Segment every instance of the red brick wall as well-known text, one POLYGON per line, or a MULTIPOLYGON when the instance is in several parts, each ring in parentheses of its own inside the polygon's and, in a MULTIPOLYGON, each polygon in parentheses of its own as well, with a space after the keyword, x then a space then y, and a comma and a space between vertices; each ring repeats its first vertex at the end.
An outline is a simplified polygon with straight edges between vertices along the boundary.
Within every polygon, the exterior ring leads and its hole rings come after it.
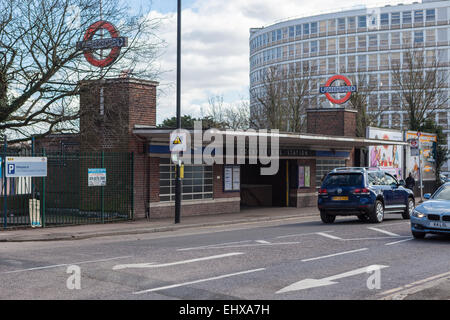
POLYGON ((224 184, 223 178, 224 166, 220 164, 214 164, 213 167, 213 197, 217 199, 218 198, 225 198, 240 197, 240 192, 226 192, 223 190, 224 184), (217 179, 218 176, 220 176, 220 179, 217 179))
POLYGON ((341 108, 333 108, 331 109, 313 109, 307 110, 307 133, 339 136, 356 136, 356 111, 348 110, 341 108))
POLYGON ((299 207, 306 207, 315 206, 317 202, 315 177, 316 175, 316 159, 298 159, 296 163, 300 166, 310 166, 310 187, 306 188, 290 189, 290 206, 299 207))

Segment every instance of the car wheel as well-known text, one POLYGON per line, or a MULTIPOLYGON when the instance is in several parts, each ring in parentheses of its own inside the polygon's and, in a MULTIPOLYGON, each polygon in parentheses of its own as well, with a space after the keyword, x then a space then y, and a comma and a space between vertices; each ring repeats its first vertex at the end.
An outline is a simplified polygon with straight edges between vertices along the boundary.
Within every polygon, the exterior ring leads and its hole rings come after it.
POLYGON ((384 207, 383 203, 379 200, 377 200, 375 204, 374 209, 370 215, 369 220, 374 223, 381 223, 384 219, 384 207))
POLYGON ((325 211, 320 211, 320 213, 321 219, 323 223, 330 224, 334 222, 336 218, 336 216, 335 215, 331 215, 329 214, 325 211))
POLYGON ((415 239, 424 239, 426 234, 427 233, 421 232, 412 231, 412 234, 415 239))
POLYGON ((415 207, 415 203, 413 198, 409 197, 411 198, 408 198, 408 202, 406 210, 402 213, 403 220, 404 219, 410 219, 410 217, 415 207))

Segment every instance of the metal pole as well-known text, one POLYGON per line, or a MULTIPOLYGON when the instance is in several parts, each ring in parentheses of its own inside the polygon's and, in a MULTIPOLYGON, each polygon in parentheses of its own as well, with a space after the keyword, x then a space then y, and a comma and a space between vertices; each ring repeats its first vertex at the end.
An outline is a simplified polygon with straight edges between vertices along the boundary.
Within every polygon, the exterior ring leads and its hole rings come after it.
POLYGON ((423 201, 423 176, 422 163, 422 159, 421 140, 421 132, 418 132, 418 136, 419 152, 419 173, 420 193, 421 201, 423 201))
MULTIPOLYGON (((181 8, 181 0, 177 0, 177 96, 176 100, 177 108, 177 129, 181 129, 181 8)), ((180 168, 180 164, 177 160, 176 167, 176 174, 175 197, 175 224, 180 223, 181 213, 181 185, 180 168)))
POLYGON ((4 229, 8 228, 7 227, 7 188, 6 167, 7 147, 7 137, 5 134, 4 139, 3 165, 3 175, 4 187, 3 185, 4 193, 4 229))

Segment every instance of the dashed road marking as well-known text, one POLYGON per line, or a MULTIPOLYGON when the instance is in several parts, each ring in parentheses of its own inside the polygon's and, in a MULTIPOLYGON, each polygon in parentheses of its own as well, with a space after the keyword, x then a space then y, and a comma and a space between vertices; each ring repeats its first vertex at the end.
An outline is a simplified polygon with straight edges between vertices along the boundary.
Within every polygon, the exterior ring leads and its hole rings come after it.
POLYGON ((396 244, 401 243, 412 240, 415 238, 412 237, 402 240, 394 242, 391 242, 384 245, 388 245, 387 246, 396 244))
POLYGON ((387 235, 396 237, 400 237, 400 235, 381 229, 373 227, 368 227, 368 229, 382 233, 387 235))
POLYGON ((330 235, 324 232, 317 232, 316 234, 321 236, 329 238, 335 240, 344 240, 341 238, 336 236, 330 235))
POLYGON ((348 254, 364 251, 368 250, 368 248, 363 248, 355 250, 354 250, 337 253, 323 256, 312 258, 300 260, 303 262, 306 262, 311 261, 323 259, 331 257, 333 257, 348 254))

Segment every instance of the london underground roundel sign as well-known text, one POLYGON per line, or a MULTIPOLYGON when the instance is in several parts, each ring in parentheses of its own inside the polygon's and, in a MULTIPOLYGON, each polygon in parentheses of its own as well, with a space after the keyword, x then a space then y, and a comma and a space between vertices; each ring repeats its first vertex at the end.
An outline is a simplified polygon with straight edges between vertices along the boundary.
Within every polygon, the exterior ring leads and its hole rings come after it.
POLYGON ((351 81, 346 77, 342 75, 335 75, 328 80, 325 86, 320 87, 320 93, 325 95, 329 101, 335 104, 342 104, 346 102, 350 99, 352 93, 357 91, 357 87, 351 84, 351 81), (347 85, 343 86, 332 86, 333 83, 338 80, 342 81, 347 85), (331 95, 337 93, 347 93, 343 98, 335 98, 331 95))
POLYGON ((119 33, 115 26, 109 22, 101 20, 94 23, 88 28, 84 36, 83 41, 77 42, 77 49, 84 51, 84 55, 87 61, 92 65, 102 68, 111 65, 118 57, 122 47, 126 47, 128 44, 128 38, 124 37, 120 37, 119 33), (102 59, 99 59, 94 56, 93 52, 97 50, 102 50, 104 49, 111 49, 111 50, 107 57, 102 59), (112 38, 93 39, 94 35, 101 29, 106 29, 112 38))

